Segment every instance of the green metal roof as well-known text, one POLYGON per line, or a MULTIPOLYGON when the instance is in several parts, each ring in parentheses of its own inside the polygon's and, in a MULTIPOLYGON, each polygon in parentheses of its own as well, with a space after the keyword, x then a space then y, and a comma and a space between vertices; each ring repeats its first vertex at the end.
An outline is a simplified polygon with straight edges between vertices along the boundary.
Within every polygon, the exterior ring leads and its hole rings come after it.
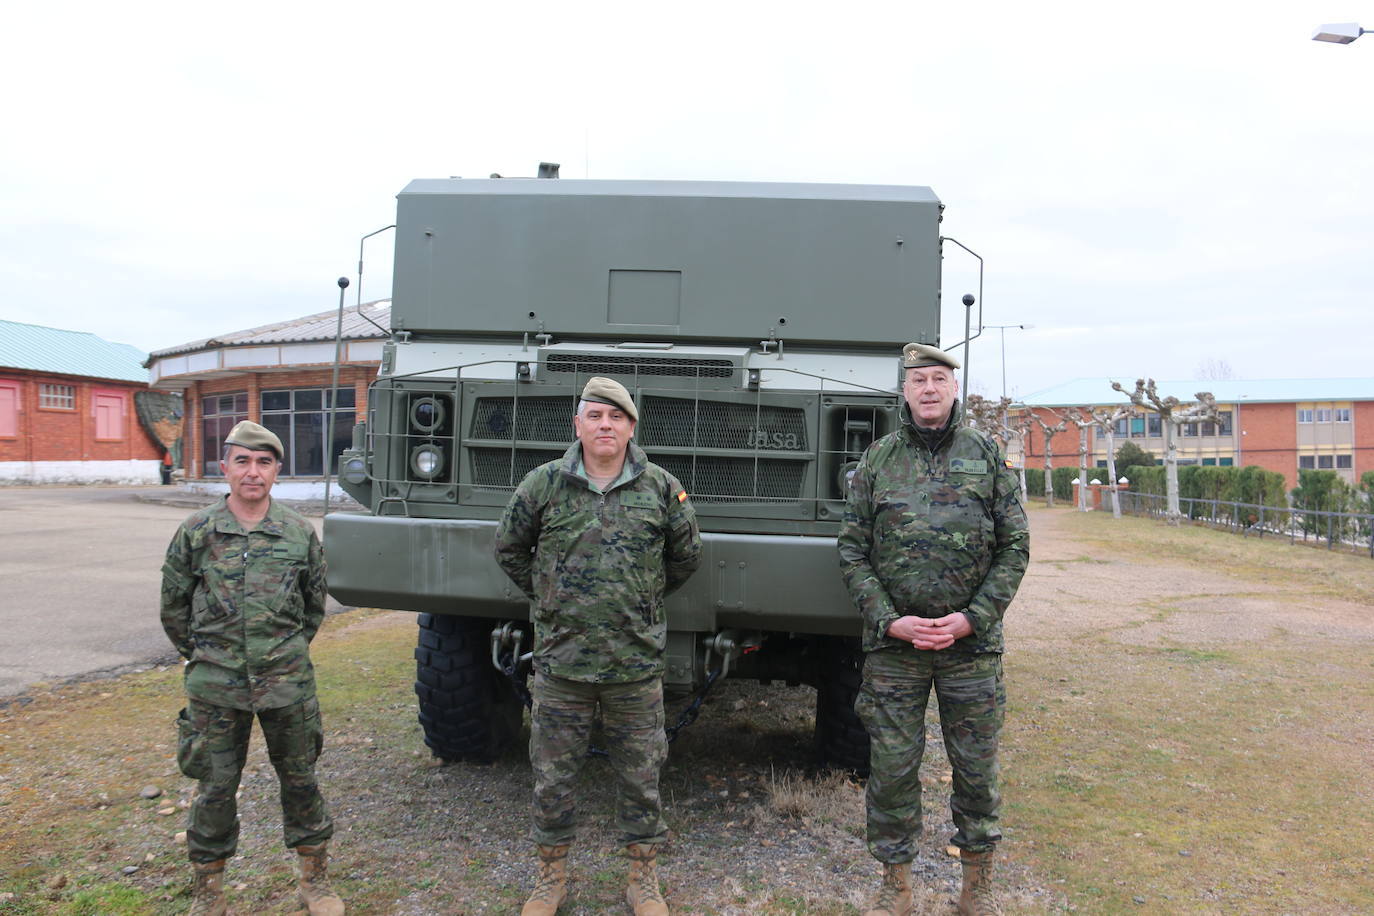
POLYGON ((143 364, 146 354, 131 345, 110 342, 88 332, 71 331, 4 320, 0 319, 0 370, 10 368, 72 376, 148 383, 149 375, 143 364))

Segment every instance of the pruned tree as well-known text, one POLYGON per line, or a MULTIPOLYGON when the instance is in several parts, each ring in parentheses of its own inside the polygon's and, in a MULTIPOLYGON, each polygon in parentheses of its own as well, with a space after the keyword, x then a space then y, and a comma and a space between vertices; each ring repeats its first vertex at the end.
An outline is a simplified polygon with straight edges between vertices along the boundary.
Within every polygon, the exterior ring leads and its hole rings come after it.
POLYGON ((1044 487, 1047 507, 1053 507, 1054 503, 1053 485, 1052 450, 1052 436, 1067 429, 1068 420, 1046 408, 1041 408, 1042 412, 1059 422, 1052 424, 1034 410, 1028 408, 1027 412, 1042 432, 1044 446, 1043 451, 1045 473, 1044 478, 1044 487))
POLYGON ((1004 397, 994 401, 975 394, 968 397, 965 407, 966 422, 971 426, 987 433, 997 439, 1004 449, 1008 446, 1012 432, 1006 421, 1007 412, 1012 402, 1010 398, 1004 397))
POLYGON ((1077 427, 1079 432, 1079 482, 1077 496, 1077 507, 1079 511, 1088 511, 1087 501, 1088 473, 1088 432, 1097 425, 1095 418, 1088 411, 1078 408, 1070 408, 1064 411, 1065 421, 1077 427))
POLYGON ((1176 443, 1179 427, 1185 423, 1217 419, 1215 399, 1211 392, 1195 392, 1196 402, 1186 404, 1173 396, 1162 398, 1158 395, 1155 379, 1137 379, 1135 389, 1129 392, 1118 382, 1112 381, 1113 389, 1127 395, 1136 407, 1154 410, 1160 415, 1165 439, 1166 455, 1165 459, 1167 504, 1166 517, 1170 525, 1178 525, 1182 516, 1179 500, 1176 443))
POLYGON ((1025 461, 1026 451, 1025 443, 1032 424, 1031 411, 1027 409, 1017 417, 1010 417, 1010 409, 1014 403, 1011 398, 1003 397, 994 402, 976 395, 970 395, 966 409, 970 424, 994 436, 1002 445, 1005 455, 1010 456, 1013 442, 1017 445, 1021 455, 1018 475, 1022 504, 1028 501, 1025 461))
POLYGON ((1009 428, 1012 432, 1013 441, 1017 442, 1020 450, 1021 458, 1019 470, 1019 479, 1022 501, 1023 505, 1028 503, 1028 492, 1026 476, 1026 460, 1028 453, 1027 445, 1034 421, 1033 411, 1026 407, 1019 416, 1009 422, 1009 428))
POLYGON ((1114 408, 1093 408, 1092 414, 1098 428, 1103 432, 1106 441, 1109 482, 1109 490, 1114 518, 1120 518, 1119 480, 1117 470, 1114 439, 1116 422, 1128 418, 1136 412, 1129 405, 1120 405, 1114 408))

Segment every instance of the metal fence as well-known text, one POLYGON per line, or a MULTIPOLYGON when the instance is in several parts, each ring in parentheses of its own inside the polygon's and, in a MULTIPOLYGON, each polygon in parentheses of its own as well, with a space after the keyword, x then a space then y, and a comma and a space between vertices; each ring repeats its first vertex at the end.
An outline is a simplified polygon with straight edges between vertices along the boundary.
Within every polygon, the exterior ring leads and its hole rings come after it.
MULTIPOLYGON (((1287 538, 1292 543, 1325 541, 1327 549, 1342 549, 1374 556, 1374 514, 1329 511, 1296 507, 1283 508, 1210 499, 1184 498, 1179 499, 1182 515, 1194 523, 1230 531, 1246 536, 1287 538)), ((1122 511, 1142 516, 1161 517, 1167 516, 1167 496, 1124 491, 1120 495, 1122 511)))

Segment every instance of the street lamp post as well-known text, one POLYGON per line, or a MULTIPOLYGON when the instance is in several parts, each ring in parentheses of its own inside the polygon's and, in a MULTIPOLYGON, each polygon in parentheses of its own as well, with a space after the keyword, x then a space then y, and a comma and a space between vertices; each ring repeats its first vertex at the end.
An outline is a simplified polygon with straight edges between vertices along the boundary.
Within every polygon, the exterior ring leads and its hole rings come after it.
POLYGON ((1335 43, 1348 44, 1358 39, 1361 35, 1370 33, 1374 30, 1363 29, 1358 23, 1328 23, 1320 26, 1312 35, 1313 40, 1335 43))
MULTIPOLYGON (((1006 325, 983 325, 983 328, 999 329, 1001 339, 1001 362, 1002 384, 1002 397, 1004 401, 1007 395, 1005 351, 1005 330, 1009 328, 1022 329, 1030 329, 1035 326, 1031 324, 1008 324, 1006 325)), ((1003 424, 1006 424, 1006 412, 1004 408, 1003 413, 1003 424)))

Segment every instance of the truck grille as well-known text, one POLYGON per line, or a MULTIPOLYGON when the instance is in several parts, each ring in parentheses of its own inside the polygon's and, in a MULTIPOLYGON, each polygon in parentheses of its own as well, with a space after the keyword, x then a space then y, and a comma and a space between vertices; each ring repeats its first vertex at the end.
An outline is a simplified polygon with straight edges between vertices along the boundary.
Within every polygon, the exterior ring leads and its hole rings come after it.
MULTIPOLYGON (((806 412, 804 408, 653 395, 641 397, 643 415, 635 437, 653 461, 675 475, 698 503, 728 504, 753 501, 795 501, 801 499, 812 461, 768 456, 769 452, 807 452, 810 448, 806 412), (739 455, 696 455, 667 452, 663 449, 739 450, 739 455)), ((536 466, 561 456, 566 446, 555 449, 540 447, 551 443, 571 443, 575 396, 476 397, 467 422, 468 451, 472 470, 471 484, 486 487, 512 487, 536 466), (491 446, 476 440, 508 442, 515 446, 491 446)))
POLYGON ((473 483, 478 486, 511 487, 517 485, 528 472, 546 462, 561 457, 564 452, 557 450, 531 449, 515 449, 513 453, 510 448, 475 448, 469 448, 473 470, 473 483))
POLYGON ((807 462, 773 459, 757 459, 741 457, 673 455, 650 455, 651 459, 679 479, 696 503, 726 503, 744 501, 775 500, 795 501, 800 497, 807 467, 807 462))
POLYGON ((537 441, 571 442, 573 434, 572 419, 576 410, 577 398, 565 396, 530 396, 517 399, 513 397, 484 397, 476 399, 468 434, 471 438, 537 441))
POLYGON ((735 371, 735 364, 728 359, 655 359, 642 356, 629 356, 577 354, 547 354, 545 368, 550 373, 578 373, 586 375, 619 375, 731 379, 735 371))
POLYGON ((803 451, 808 449, 805 411, 799 408, 733 403, 698 399, 646 396, 643 400, 642 420, 636 435, 644 447, 682 447, 803 451))

